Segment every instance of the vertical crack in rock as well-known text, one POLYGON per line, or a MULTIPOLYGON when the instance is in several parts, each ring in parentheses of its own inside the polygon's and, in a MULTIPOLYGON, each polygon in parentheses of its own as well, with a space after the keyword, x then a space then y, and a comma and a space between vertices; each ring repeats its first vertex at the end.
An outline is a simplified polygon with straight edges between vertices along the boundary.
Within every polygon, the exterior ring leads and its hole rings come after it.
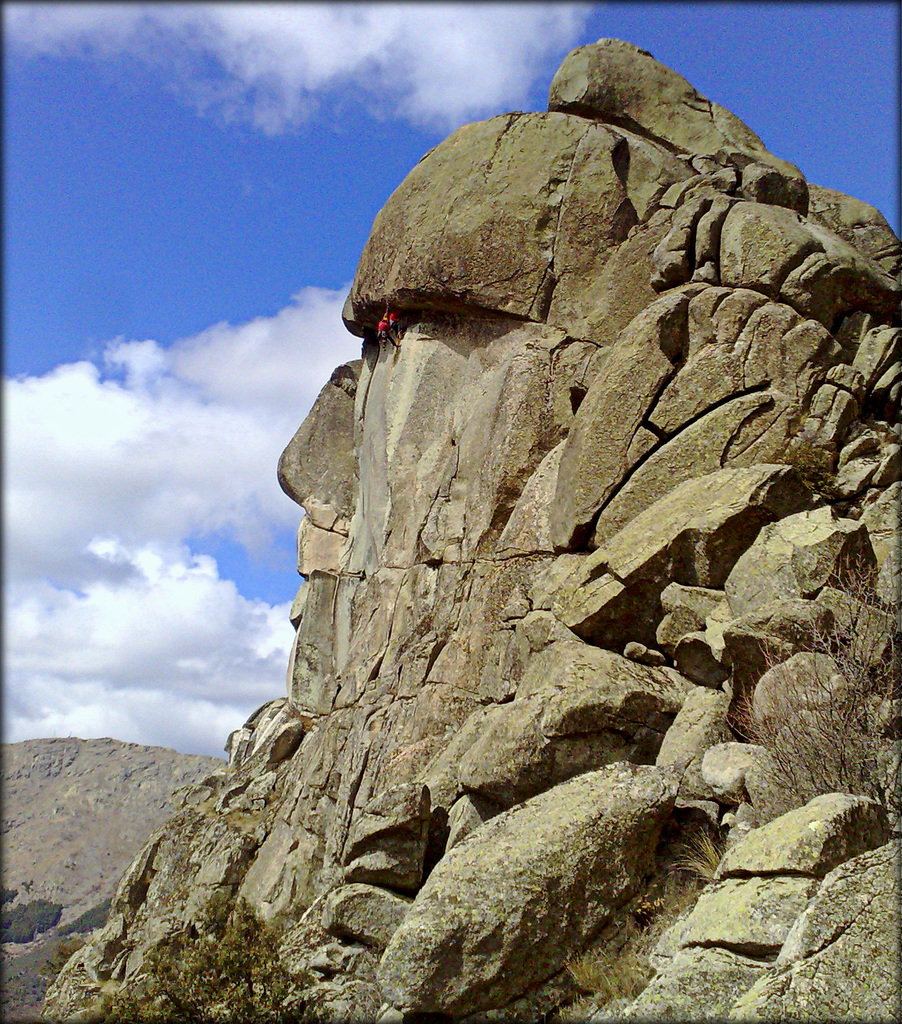
MULTIPOLYGON (((352 826, 356 799, 362 783, 370 754, 371 747, 367 745, 362 748, 360 765, 356 770, 354 780, 351 782, 342 816, 341 839, 336 858, 338 864, 343 863, 346 846, 350 835, 352 826)), ((366 722, 372 716, 367 715, 366 722)))
POLYGON ((492 153, 483 168, 483 181, 487 183, 490 174, 496 158, 508 132, 515 122, 521 118, 523 114, 519 112, 514 112, 506 115, 506 122, 504 127, 496 138, 492 153))
POLYGON ((557 284, 555 265, 556 250, 562 217, 567 201, 574 169, 580 148, 592 129, 588 126, 573 148, 566 176, 558 179, 550 179, 547 188, 550 199, 557 187, 560 194, 551 241, 551 256, 546 265, 530 306, 530 318, 540 322, 546 322, 557 284))

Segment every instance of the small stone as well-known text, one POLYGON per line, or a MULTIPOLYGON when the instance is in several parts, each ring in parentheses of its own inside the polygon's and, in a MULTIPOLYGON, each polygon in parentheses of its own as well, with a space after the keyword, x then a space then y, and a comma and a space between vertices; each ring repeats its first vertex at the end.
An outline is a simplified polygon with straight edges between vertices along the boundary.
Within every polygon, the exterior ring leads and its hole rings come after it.
POLYGON ((730 670, 715 657, 706 634, 702 632, 693 632, 685 635, 679 640, 674 651, 674 661, 678 670, 689 679, 700 685, 716 688, 730 676, 730 670))
POLYGON ((623 653, 626 658, 646 665, 655 666, 661 666, 666 664, 666 658, 662 652, 649 648, 642 644, 637 642, 630 642, 625 645, 623 653))
POLYGON ((711 788, 716 798, 725 803, 738 805, 744 798, 746 772, 755 765, 762 752, 762 748, 757 745, 737 742, 724 742, 710 748, 705 754, 702 761, 701 772, 703 779, 711 788))

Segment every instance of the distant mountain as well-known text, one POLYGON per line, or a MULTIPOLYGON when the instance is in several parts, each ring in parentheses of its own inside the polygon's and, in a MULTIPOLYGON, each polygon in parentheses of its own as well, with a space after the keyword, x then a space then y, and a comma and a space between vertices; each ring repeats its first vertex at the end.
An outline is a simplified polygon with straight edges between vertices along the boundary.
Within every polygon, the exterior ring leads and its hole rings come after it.
POLYGON ((4 890, 16 890, 11 907, 42 899, 63 905, 60 925, 64 925, 111 896, 122 872, 150 834, 169 816, 174 791, 197 782, 224 764, 219 758, 182 754, 170 749, 126 743, 110 739, 51 738, 2 745, 3 781, 3 840, 2 881, 4 890))
POLYGON ((41 933, 31 942, 4 943, 2 1019, 12 1021, 36 1021, 47 982, 47 961, 55 955, 60 942, 71 942, 66 932, 86 932, 104 921, 113 891, 124 870, 152 832, 169 816, 176 790, 194 784, 225 764, 218 758, 181 754, 173 750, 103 739, 52 738, 1 745, 3 770, 2 875, 4 917, 11 926, 4 938, 25 933, 24 922, 35 922, 41 933), (58 915, 57 925, 43 930, 58 915))

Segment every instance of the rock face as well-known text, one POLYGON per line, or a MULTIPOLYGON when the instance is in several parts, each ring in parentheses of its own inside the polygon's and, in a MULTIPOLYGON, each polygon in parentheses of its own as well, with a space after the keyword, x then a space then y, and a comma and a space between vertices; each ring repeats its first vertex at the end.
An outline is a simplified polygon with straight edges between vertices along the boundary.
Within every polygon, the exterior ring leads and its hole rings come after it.
MULTIPOLYGON (((751 130, 640 49, 605 39, 570 54, 552 83, 549 112, 508 114, 461 128, 419 161, 376 218, 343 312, 348 329, 363 338, 362 359, 337 369, 280 461, 280 483, 306 509, 297 546, 303 583, 290 615, 297 629, 287 691, 234 736, 230 766, 196 790, 125 875, 107 928, 69 963, 48 995, 47 1014, 59 1020, 90 1005, 100 990, 136 982, 144 950, 171 932, 189 929, 211 892, 245 896, 265 915, 315 913, 331 931, 286 950, 299 963, 331 963, 327 997, 349 1014, 381 1002, 389 1020, 413 1013, 538 1015, 573 996, 562 968, 603 931, 623 924, 626 904, 658 876, 694 802, 719 827, 721 814, 751 829, 767 787, 751 768, 767 760, 739 729, 742 703, 766 671, 798 654, 838 621, 835 594, 869 572, 885 590, 897 572, 887 494, 898 477, 898 284, 893 275, 900 244, 876 210, 807 183, 801 171, 769 153, 751 130), (373 330, 387 303, 403 315, 401 346, 378 346, 373 330), (361 964, 387 942, 378 973, 361 964), (722 748, 740 749, 714 772, 722 748)), ((726 1009, 762 975, 818 886, 811 878, 788 874, 777 882, 725 876, 708 896, 723 927, 716 935, 700 909, 681 960, 723 990, 712 1004, 726 1009)))
POLYGON ((675 781, 663 771, 647 766, 615 765, 562 783, 494 818, 443 857, 421 891, 380 961, 380 982, 388 1000, 406 1011, 443 1012, 458 1016, 509 1004, 516 996, 562 970, 574 945, 588 941, 635 892, 651 866, 650 858, 675 796, 675 781))
POLYGON ((718 868, 718 880, 706 887, 688 918, 678 921, 658 944, 670 954, 659 957, 660 969, 642 994, 621 1011, 618 1019, 667 1021, 728 1020, 734 1021, 817 1020, 893 1021, 898 1015, 901 1000, 895 983, 899 909, 890 876, 897 861, 894 843, 883 845, 889 834, 885 811, 871 800, 829 793, 747 835, 729 850, 718 868), (872 959, 866 967, 857 958, 862 954, 872 959))

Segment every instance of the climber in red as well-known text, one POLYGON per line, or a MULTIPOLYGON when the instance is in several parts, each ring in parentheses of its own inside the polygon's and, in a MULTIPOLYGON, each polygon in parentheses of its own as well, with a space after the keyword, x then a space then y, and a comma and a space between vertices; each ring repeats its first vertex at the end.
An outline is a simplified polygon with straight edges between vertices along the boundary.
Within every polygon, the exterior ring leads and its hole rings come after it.
POLYGON ((390 313, 387 304, 385 313, 378 323, 377 330, 377 336, 380 342, 390 341, 395 347, 399 347, 393 333, 399 320, 397 313, 390 313))
POLYGON ((403 332, 400 315, 397 312, 393 311, 389 313, 388 321, 389 325, 389 333, 398 348, 398 342, 403 332))
POLYGON ((383 342, 387 339, 389 327, 387 316, 384 316, 379 322, 377 328, 377 336, 380 342, 383 342))

